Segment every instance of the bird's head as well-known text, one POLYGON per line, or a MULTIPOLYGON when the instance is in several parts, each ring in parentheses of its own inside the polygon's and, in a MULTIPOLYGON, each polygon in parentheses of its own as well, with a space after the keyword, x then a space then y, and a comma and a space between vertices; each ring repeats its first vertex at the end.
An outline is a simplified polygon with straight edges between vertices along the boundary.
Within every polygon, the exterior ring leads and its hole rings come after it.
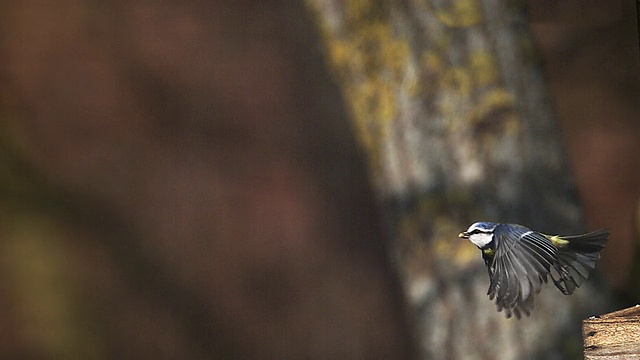
POLYGON ((478 247, 482 248, 488 244, 493 240, 493 233, 497 225, 496 223, 486 222, 476 222, 469 227, 466 231, 461 232, 458 236, 460 238, 467 239, 478 247))

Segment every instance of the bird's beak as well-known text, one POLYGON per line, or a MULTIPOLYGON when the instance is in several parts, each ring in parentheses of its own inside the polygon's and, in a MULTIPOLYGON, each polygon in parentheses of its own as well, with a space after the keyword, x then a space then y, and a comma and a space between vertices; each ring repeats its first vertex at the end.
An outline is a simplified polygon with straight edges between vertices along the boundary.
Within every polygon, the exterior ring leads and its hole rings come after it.
POLYGON ((462 232, 458 234, 459 239, 460 238, 467 239, 469 238, 469 234, 466 232, 462 232))

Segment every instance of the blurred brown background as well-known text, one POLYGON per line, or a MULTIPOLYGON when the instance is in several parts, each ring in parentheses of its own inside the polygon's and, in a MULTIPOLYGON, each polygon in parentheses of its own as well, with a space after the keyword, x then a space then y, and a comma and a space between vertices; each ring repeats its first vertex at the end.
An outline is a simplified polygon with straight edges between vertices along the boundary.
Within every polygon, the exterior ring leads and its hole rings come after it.
POLYGON ((1 358, 165 358, 170 359, 233 358, 358 358, 407 356, 409 339, 394 275, 388 270, 375 209, 361 158, 355 147, 340 96, 323 65, 314 30, 302 4, 294 2, 238 2, 196 1, 183 4, 171 2, 41 2, 22 1, 2 3, 2 105, 6 185, 2 220, 2 341, 1 358), (40 198, 27 195, 34 192, 53 194, 40 198), (11 195, 17 186, 24 193, 11 195))
MULTIPOLYGON (((395 271, 388 264, 385 241, 362 155, 357 147, 341 95, 324 63, 314 23, 303 4, 283 1, 99 2, 97 1, 4 1, 0 6, 0 114, 2 137, 0 207, 0 358, 64 359, 159 358, 409 358, 412 352, 411 336, 395 271)), ((633 302, 632 266, 638 243, 637 221, 640 190, 640 72, 635 12, 631 0, 609 12, 574 17, 581 5, 576 2, 530 1, 533 31, 537 37, 590 227, 611 226, 612 238, 601 265, 611 284, 633 302)))
POLYGON ((603 254, 602 264, 610 281, 619 291, 629 291, 633 256, 637 252, 639 228, 638 210, 640 195, 640 67, 638 44, 638 29, 636 8, 633 1, 560 1, 529 1, 533 31, 540 47, 563 133, 563 137, 575 174, 589 224, 593 228, 610 227, 612 231, 612 243, 603 254))

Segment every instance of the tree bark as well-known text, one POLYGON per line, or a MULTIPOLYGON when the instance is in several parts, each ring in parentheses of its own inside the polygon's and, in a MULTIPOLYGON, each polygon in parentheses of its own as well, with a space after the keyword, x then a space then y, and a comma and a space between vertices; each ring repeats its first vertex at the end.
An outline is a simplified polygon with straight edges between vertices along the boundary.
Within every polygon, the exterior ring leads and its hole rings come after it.
POLYGON ((351 109, 360 143, 367 153, 373 183, 394 239, 395 260, 404 279, 405 291, 412 307, 420 345, 425 358, 465 358, 471 355, 489 359, 517 359, 531 357, 580 356, 580 319, 597 312, 608 304, 605 293, 597 282, 590 281, 570 297, 566 297, 548 285, 536 299, 536 308, 531 317, 520 321, 504 319, 487 298, 488 279, 478 251, 473 245, 458 240, 456 234, 475 221, 515 222, 548 233, 572 233, 584 230, 583 218, 549 101, 549 97, 521 4, 511 1, 480 0, 447 2, 425 1, 366 1, 308 0, 323 30, 327 56, 351 109))

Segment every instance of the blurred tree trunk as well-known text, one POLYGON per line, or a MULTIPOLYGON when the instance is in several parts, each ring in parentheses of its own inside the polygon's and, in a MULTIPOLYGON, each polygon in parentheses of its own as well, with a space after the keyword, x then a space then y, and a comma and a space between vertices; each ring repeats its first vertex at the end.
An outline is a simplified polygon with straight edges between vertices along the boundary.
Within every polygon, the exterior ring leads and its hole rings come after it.
POLYGON ((426 358, 465 358, 473 356, 489 359, 518 359, 532 357, 581 356, 580 320, 607 307, 607 296, 598 282, 590 281, 570 297, 565 297, 550 285, 536 298, 536 308, 530 318, 518 321, 499 315, 486 295, 488 280, 477 249, 469 243, 459 241, 455 236, 472 222, 482 220, 520 223, 547 233, 570 233, 584 230, 583 219, 546 88, 521 4, 509 0, 427 1, 364 1, 309 0, 323 32, 327 56, 349 103, 361 145, 367 151, 372 180, 394 238, 395 256, 413 312, 421 348, 426 358))

